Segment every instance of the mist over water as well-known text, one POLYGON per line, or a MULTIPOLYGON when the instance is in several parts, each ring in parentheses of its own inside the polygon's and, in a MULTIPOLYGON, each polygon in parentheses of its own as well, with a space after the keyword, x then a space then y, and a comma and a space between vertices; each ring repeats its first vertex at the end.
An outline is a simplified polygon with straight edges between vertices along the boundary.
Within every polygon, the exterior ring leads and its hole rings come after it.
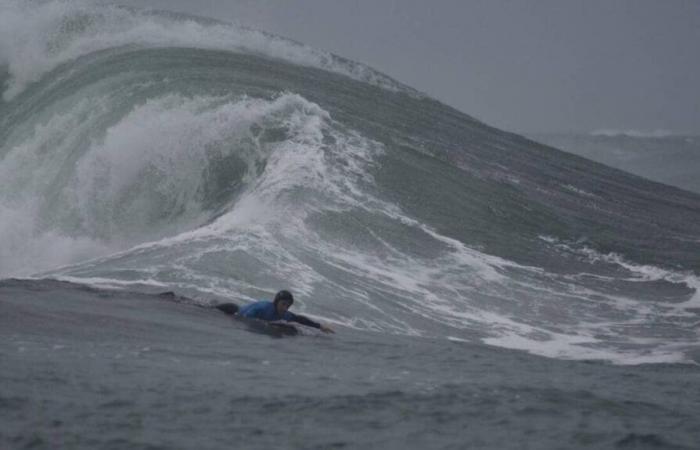
POLYGON ((265 33, 187 16, 73 2, 4 2, 0 5, 0 64, 4 86, 0 116, 0 277, 50 277, 103 286, 159 287, 188 294, 206 304, 214 299, 254 300, 288 287, 299 297, 298 310, 347 328, 381 333, 480 342, 563 359, 600 359, 626 364, 690 361, 698 343, 700 196, 656 184, 490 127, 460 112, 425 97, 368 67, 265 33))
POLYGON ((700 179, 697 175, 700 170, 700 137, 677 135, 661 130, 647 133, 636 131, 599 130, 590 134, 553 134, 533 135, 532 139, 616 168, 659 182, 695 192, 700 194, 700 179))

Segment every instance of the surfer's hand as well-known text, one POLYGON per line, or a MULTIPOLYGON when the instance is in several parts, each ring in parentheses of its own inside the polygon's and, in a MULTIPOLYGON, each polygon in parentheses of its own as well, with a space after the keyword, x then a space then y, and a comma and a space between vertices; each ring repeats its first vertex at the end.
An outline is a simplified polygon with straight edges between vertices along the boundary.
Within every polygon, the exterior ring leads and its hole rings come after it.
POLYGON ((320 325, 320 330, 324 332, 325 333, 329 333, 334 334, 335 332, 330 328, 324 325, 320 325))

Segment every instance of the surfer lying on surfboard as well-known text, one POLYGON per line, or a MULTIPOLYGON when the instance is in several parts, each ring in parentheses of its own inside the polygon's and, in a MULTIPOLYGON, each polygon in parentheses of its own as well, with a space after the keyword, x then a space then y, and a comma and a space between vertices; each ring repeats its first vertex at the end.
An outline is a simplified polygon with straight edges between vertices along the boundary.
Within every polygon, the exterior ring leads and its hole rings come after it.
POLYGON ((288 311, 289 307, 293 304, 294 300, 292 295, 289 291, 281 290, 275 296, 273 302, 267 301, 259 301, 239 308, 238 306, 232 303, 219 304, 215 307, 228 314, 236 314, 241 317, 266 321, 277 321, 281 320, 293 322, 319 329, 326 333, 335 333, 332 329, 326 326, 316 322, 302 315, 294 314, 288 311))

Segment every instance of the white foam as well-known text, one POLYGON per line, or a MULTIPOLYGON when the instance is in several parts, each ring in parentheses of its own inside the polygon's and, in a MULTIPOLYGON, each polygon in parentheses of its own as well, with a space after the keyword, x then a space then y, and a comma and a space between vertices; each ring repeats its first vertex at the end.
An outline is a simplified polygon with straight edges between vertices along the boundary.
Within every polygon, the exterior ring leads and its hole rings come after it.
MULTIPOLYGON (((137 106, 107 131, 103 138, 95 137, 86 145, 80 142, 107 103, 102 99, 85 99, 37 124, 31 135, 9 150, 0 164, 0 177, 8 188, 0 191, 0 232, 1 276, 28 274, 127 248, 157 233, 166 235, 207 219, 206 214, 216 213, 202 203, 206 172, 212 163, 227 155, 236 155, 249 167, 240 182, 253 185, 253 192, 243 196, 230 214, 225 214, 209 226, 162 241, 162 245, 208 236, 219 236, 225 229, 262 225, 266 216, 277 210, 269 204, 282 192, 306 186, 322 191, 352 190, 347 174, 354 171, 357 178, 362 176, 358 163, 348 158, 344 174, 329 175, 324 167, 323 129, 327 128, 328 114, 316 105, 295 94, 283 94, 272 100, 243 98, 183 97, 174 95, 152 100, 137 106), (287 137, 280 143, 264 143, 251 131, 255 128, 286 129, 287 137), (257 172, 263 165, 267 168, 259 181, 257 172), (153 213, 163 209, 166 215, 161 219, 153 213), (42 204, 45 198, 52 198, 52 207, 42 204), (162 222, 157 228, 154 219, 162 222)), ((356 158, 367 158, 357 153, 356 158)))
POLYGON ((0 66, 7 65, 12 77, 4 96, 5 100, 11 99, 44 74, 63 63, 97 51, 128 46, 157 47, 183 47, 222 50, 260 54, 294 63, 328 70, 393 90, 402 90, 415 94, 412 90, 362 64, 345 61, 326 52, 263 32, 226 23, 129 9, 110 5, 95 5, 86 0, 31 2, 20 0, 0 0, 0 66))
MULTIPOLYGON (((78 179, 75 186, 84 190, 82 211, 90 211, 89 201, 97 191, 96 205, 109 205, 113 198, 122 198, 121 191, 142 179, 143 168, 150 165, 167 169, 169 181, 175 190, 197 190, 184 179, 178 178, 179 172, 199 180, 196 162, 215 141, 235 142, 242 134, 249 138, 252 125, 286 130, 284 140, 267 143, 257 142, 253 157, 261 160, 260 173, 250 177, 250 184, 228 211, 209 224, 165 238, 147 242, 104 258, 92 261, 81 267, 108 265, 113 261, 133 261, 138 256, 166 249, 188 248, 177 260, 149 261, 148 273, 163 268, 182 268, 179 279, 196 278, 198 288, 226 293, 216 286, 217 280, 186 269, 209 254, 243 252, 263 260, 270 272, 267 276, 294 280, 294 290, 302 294, 310 293, 322 277, 279 242, 280 226, 285 236, 303 233, 306 214, 318 208, 346 208, 367 201, 358 184, 371 180, 364 168, 382 148, 333 122, 327 112, 296 94, 284 94, 273 100, 193 98, 170 97, 153 101, 138 107, 108 132, 103 142, 96 142, 78 164, 78 179), (301 190, 309 191, 308 198, 316 201, 304 201, 301 205, 292 198, 301 190), (186 166, 182 171, 177 168, 179 155, 184 155, 186 166), (329 146, 323 142, 326 134, 332 134, 334 145, 329 146)), ((77 273, 82 268, 78 265, 64 268, 56 273, 77 273)), ((103 219, 105 214, 93 213, 96 218, 103 219)), ((259 166, 253 161, 250 165, 254 170, 259 166)))
POLYGON ((676 308, 700 308, 700 278, 696 275, 690 272, 678 272, 650 265, 638 264, 628 261, 620 255, 615 253, 602 254, 588 247, 584 247, 577 252, 579 252, 585 255, 592 261, 603 261, 608 263, 615 264, 628 270, 633 276, 625 280, 630 281, 644 282, 653 281, 666 281, 672 283, 681 283, 694 290, 694 294, 686 301, 675 305, 676 308))
POLYGON ((299 96, 288 94, 271 101, 251 99, 189 98, 170 96, 150 101, 137 107, 107 132, 104 141, 95 143, 77 165, 75 190, 81 211, 88 211, 84 220, 109 218, 116 209, 130 217, 130 221, 146 225, 154 209, 158 210, 158 198, 167 199, 169 210, 180 210, 178 220, 184 222, 197 223, 205 212, 202 205, 207 172, 218 158, 234 155, 247 163, 249 168, 241 181, 245 184, 255 179, 255 168, 267 158, 272 150, 259 143, 251 133, 251 126, 258 124, 264 127, 268 121, 282 125, 295 115, 314 116, 315 112, 307 113, 303 108, 312 107, 299 96), (125 202, 127 193, 131 198, 125 202))
POLYGON ((578 188, 572 185, 568 184, 566 185, 562 185, 563 188, 570 191, 582 196, 591 198, 595 198, 597 196, 596 195, 584 190, 578 188))
POLYGON ((151 279, 141 279, 134 281, 101 277, 79 277, 65 276, 55 276, 56 280, 82 284, 87 284, 98 288, 115 289, 121 289, 146 286, 151 287, 163 288, 164 289, 169 288, 168 284, 151 279))
POLYGON ((16 209, 0 205, 0 278, 27 276, 37 272, 92 258, 96 256, 110 253, 112 249, 104 243, 87 237, 75 237, 67 236, 52 230, 37 230, 37 214, 35 209, 27 206, 16 209))
POLYGON ((549 339, 543 340, 534 340, 518 334, 510 334, 499 337, 483 339, 486 344, 524 351, 542 356, 566 359, 571 359, 574 354, 576 359, 610 361, 617 364, 628 365, 670 363, 683 363, 687 360, 682 351, 664 348, 639 351, 635 350, 627 351, 588 347, 589 344, 596 343, 596 341, 584 336, 556 334, 550 334, 549 339))

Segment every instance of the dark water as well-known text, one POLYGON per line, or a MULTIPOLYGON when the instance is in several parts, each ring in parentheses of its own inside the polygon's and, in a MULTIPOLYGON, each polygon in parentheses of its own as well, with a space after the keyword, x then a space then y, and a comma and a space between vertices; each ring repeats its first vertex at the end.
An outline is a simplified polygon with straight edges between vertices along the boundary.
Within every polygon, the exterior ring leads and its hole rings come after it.
POLYGON ((697 438, 695 413, 700 311, 700 195, 646 180, 488 126, 362 65, 267 34, 190 17, 68 2, 36 3, 0 0, 0 75, 4 88, 0 109, 0 267, 1 295, 3 438, 10 447, 233 447, 257 447, 570 448, 693 448, 697 438), (268 299, 280 288, 295 292, 294 310, 336 328, 336 336, 320 336, 309 330, 292 339, 279 339, 238 323, 210 308, 214 302, 268 299), (178 302, 150 295, 169 290, 193 300, 178 302))
POLYGON ((25 282, 5 281, 0 287, 1 359, 0 416, 4 425, 0 436, 3 448, 508 448, 695 448, 700 439, 698 416, 700 370, 694 365, 615 366, 599 362, 562 361, 476 344, 344 330, 331 337, 310 331, 301 336, 281 338, 255 333, 216 310, 166 300, 154 295, 98 290, 76 285, 46 281, 25 282))

